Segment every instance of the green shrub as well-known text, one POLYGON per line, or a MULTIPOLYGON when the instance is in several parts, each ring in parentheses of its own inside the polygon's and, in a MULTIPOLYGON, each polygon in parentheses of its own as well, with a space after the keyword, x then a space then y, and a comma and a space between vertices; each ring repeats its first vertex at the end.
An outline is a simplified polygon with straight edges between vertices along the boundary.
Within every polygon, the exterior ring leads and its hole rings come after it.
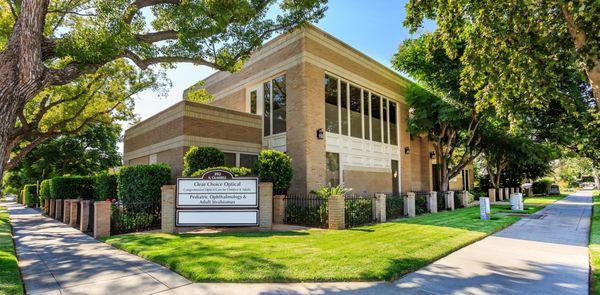
POLYGON ((126 208, 129 208, 138 212, 153 212, 157 209, 156 206, 160 207, 161 193, 161 187, 169 183, 171 176, 171 168, 166 164, 153 164, 149 165, 143 165, 123 167, 119 172, 117 177, 118 187, 118 200, 124 203, 126 208))
POLYGON ((183 163, 183 170, 182 172, 183 176, 189 176, 194 172, 199 170, 206 169, 212 167, 217 167, 225 165, 225 156, 223 152, 216 148, 210 147, 196 147, 194 146, 189 149, 184 156, 183 163))
POLYGON ((23 192, 24 197, 25 205, 32 208, 36 207, 39 203, 39 199, 37 193, 37 185, 35 184, 28 184, 23 187, 23 192))
POLYGON ((104 200, 108 198, 112 199, 116 199, 118 195, 117 190, 118 185, 117 178, 117 174, 111 174, 103 172, 96 176, 95 181, 95 193, 98 200, 104 200))
POLYGON ((79 198, 84 199, 95 199, 95 179, 91 176, 63 176, 61 177, 55 177, 50 180, 50 197, 53 199, 75 199, 79 198))
POLYGON ((40 184, 40 188, 39 193, 40 200, 50 199, 51 198, 50 191, 50 179, 45 179, 47 180, 43 180, 40 184))
POLYGON ((553 183, 553 180, 544 178, 546 179, 541 179, 537 181, 533 182, 532 187, 533 193, 536 194, 546 194, 550 191, 550 187, 553 183))
POLYGON ((285 192, 290 186, 293 175, 291 160, 285 153, 275 150, 264 150, 259 154, 259 158, 255 165, 255 174, 259 177, 261 182, 273 182, 273 189, 277 195, 285 192))
POLYGON ((205 172, 210 170, 217 169, 224 170, 230 172, 235 176, 238 177, 251 175, 251 170, 247 168, 243 167, 228 167, 222 166, 220 167, 213 167, 205 169, 197 170, 196 172, 192 173, 191 177, 198 177, 205 173, 205 172))

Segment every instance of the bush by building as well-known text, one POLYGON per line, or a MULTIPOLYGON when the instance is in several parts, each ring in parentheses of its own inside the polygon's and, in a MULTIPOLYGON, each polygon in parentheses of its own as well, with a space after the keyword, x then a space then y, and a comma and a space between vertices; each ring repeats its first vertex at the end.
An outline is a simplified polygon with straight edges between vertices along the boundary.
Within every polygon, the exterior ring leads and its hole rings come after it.
POLYGON ((108 198, 111 199, 116 199, 118 196, 118 179, 117 174, 111 174, 106 172, 102 172, 95 177, 95 193, 98 200, 104 200, 108 198))
POLYGON ((533 193, 536 194, 546 194, 550 191, 550 187, 553 183, 553 180, 551 179, 544 178, 537 181, 533 182, 532 187, 533 193))
POLYGON ((188 176, 196 171, 213 167, 219 167, 225 165, 225 156, 223 152, 216 148, 212 147, 198 147, 194 146, 189 149, 184 156, 183 163, 183 170, 182 172, 183 176, 188 176))
POLYGON ((47 180, 43 180, 40 184, 39 195, 40 201, 42 204, 43 200, 51 199, 50 190, 50 179, 45 179, 47 180))
POLYGON ((23 187, 24 204, 29 207, 34 208, 38 206, 39 202, 38 193, 36 184, 28 184, 23 187))
POLYGON ((255 174, 259 177, 261 182, 272 182, 273 186, 274 194, 284 194, 290 186, 293 174, 292 166, 290 157, 281 151, 273 150, 264 150, 259 154, 259 158, 255 165, 255 174))
POLYGON ((204 169, 198 170, 190 175, 193 177, 198 177, 210 170, 216 169, 223 170, 227 171, 231 173, 235 176, 238 177, 251 175, 251 170, 247 168, 243 167, 228 167, 223 166, 219 167, 215 167, 204 169))
POLYGON ((63 176, 61 177, 55 177, 50 180, 50 197, 53 199, 75 199, 79 198, 84 199, 95 199, 96 196, 95 191, 95 179, 91 176, 63 176))
POLYGON ((169 183, 171 176, 171 168, 166 164, 153 164, 149 165, 140 165, 123 167, 119 172, 117 177, 118 187, 118 200, 124 203, 147 202, 155 202, 161 200, 161 187, 169 183))

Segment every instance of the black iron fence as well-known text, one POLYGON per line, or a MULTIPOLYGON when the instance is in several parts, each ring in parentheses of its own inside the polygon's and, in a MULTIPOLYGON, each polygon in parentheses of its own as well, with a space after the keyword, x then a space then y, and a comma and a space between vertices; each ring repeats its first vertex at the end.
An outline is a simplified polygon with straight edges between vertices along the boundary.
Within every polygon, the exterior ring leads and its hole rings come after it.
POLYGON ((400 218, 405 215, 404 208, 404 198, 406 195, 404 192, 399 194, 386 194, 386 220, 391 220, 400 218))
POLYGON ((307 195, 289 195, 284 198, 284 223, 288 224, 326 228, 328 225, 328 199, 312 194, 307 195))
POLYGON ((118 201, 112 204, 111 209, 111 235, 123 234, 128 233, 156 229, 160 229, 161 217, 161 200, 149 201, 127 202, 118 201))
POLYGON ((454 207, 457 208, 464 208, 465 206, 465 204, 463 204, 462 197, 462 196, 465 192, 466 191, 462 191, 458 190, 460 191, 454 191, 454 207))
POLYGON ((367 224, 373 223, 374 220, 373 213, 374 198, 372 196, 346 195, 345 198, 345 228, 355 227, 367 224))
MULTIPOLYGON (((449 209, 449 205, 447 203, 447 196, 453 192, 449 191, 438 191, 437 194, 437 207, 438 211, 442 211, 447 210, 449 209)), ((456 207, 456 202, 455 200, 454 204, 456 207)))
POLYGON ((418 191, 413 193, 415 193, 415 214, 418 215, 428 213, 427 199, 430 195, 430 191, 418 191))

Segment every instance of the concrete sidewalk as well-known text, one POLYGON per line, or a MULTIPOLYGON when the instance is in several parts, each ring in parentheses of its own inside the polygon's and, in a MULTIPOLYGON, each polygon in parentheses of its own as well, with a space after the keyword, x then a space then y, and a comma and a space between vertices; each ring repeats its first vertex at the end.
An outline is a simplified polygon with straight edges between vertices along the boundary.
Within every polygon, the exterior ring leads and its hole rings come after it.
POLYGON ((149 262, 137 256, 116 249, 92 238, 75 229, 49 218, 42 216, 39 212, 29 208, 25 208, 15 203, 4 203, 9 209, 19 263, 27 294, 129 294, 133 295, 142 294, 151 294, 190 284, 188 280, 173 272, 157 264, 149 262))

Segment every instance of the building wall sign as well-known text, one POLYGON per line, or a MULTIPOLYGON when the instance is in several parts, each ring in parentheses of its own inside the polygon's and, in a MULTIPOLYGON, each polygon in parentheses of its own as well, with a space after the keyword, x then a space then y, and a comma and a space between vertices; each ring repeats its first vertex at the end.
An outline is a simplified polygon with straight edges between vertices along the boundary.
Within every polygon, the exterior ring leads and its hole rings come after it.
POLYGON ((176 226, 257 226, 259 221, 258 200, 258 177, 234 177, 230 172, 223 170, 211 170, 196 178, 177 178, 177 185, 176 212, 177 210, 176 226))

